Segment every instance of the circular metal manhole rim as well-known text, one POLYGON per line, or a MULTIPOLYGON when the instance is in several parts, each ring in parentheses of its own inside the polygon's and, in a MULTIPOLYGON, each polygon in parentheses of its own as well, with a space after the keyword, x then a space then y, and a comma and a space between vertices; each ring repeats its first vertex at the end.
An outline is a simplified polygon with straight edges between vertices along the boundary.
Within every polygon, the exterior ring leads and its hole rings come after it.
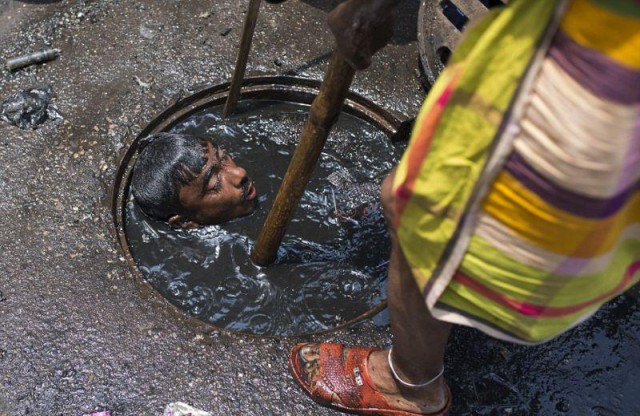
MULTIPOLYGON (((214 325, 189 314, 169 301, 146 280, 137 266, 130 249, 125 230, 125 206, 130 185, 132 167, 137 155, 139 141, 148 135, 167 130, 194 114, 209 107, 223 104, 228 94, 230 83, 226 82, 203 90, 178 101, 158 115, 136 136, 127 139, 123 148, 126 149, 119 160, 114 182, 109 197, 112 221, 111 228, 126 261, 143 296, 158 300, 189 325, 204 331, 212 331, 264 338, 289 338, 327 333, 341 329, 381 312, 386 306, 386 299, 368 311, 352 319, 334 327, 306 333, 288 336, 262 335, 240 331, 235 331, 214 325)), ((310 104, 318 93, 322 81, 286 76, 263 76, 247 78, 243 81, 240 99, 258 99, 293 102, 299 104, 310 104)), ((387 134, 390 139, 404 130, 409 121, 407 117, 385 109, 356 93, 348 92, 342 111, 369 122, 387 134)))

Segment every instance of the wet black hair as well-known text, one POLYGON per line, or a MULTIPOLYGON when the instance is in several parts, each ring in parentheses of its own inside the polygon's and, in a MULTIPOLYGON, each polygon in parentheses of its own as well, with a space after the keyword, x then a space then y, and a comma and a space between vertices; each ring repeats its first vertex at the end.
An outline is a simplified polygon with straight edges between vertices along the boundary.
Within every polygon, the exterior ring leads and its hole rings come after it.
POLYGON ((158 219, 167 220, 175 214, 190 215, 180 202, 179 193, 181 187, 186 185, 195 179, 201 172, 207 161, 207 141, 201 138, 184 134, 166 133, 158 133, 142 139, 139 145, 139 155, 134 166, 132 176, 132 190, 135 201, 146 214, 158 219))

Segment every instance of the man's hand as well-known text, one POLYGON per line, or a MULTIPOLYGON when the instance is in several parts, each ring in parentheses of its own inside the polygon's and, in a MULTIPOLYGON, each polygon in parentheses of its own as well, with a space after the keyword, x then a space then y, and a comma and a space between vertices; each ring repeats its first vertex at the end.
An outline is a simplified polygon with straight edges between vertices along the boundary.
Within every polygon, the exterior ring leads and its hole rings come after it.
POLYGON ((336 39, 337 49, 341 56, 353 67, 358 70, 366 69, 371 63, 371 58, 376 52, 387 44, 393 34, 394 9, 400 0, 347 0, 336 7, 328 16, 328 24, 336 39))

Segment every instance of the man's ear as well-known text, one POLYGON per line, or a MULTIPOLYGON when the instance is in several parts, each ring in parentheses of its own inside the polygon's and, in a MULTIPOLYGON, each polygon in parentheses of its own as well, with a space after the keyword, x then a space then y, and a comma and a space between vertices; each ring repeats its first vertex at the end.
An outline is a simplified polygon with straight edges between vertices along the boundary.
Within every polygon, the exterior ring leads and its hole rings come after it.
POLYGON ((172 216, 167 220, 170 225, 179 227, 187 229, 191 229, 195 228, 199 226, 199 224, 191 220, 187 219, 184 215, 180 214, 177 214, 172 216))

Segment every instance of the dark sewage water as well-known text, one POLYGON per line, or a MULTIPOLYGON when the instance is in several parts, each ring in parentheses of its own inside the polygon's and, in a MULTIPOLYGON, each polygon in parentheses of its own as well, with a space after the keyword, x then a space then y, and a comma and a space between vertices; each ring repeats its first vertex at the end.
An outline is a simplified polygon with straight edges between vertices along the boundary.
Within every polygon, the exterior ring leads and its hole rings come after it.
POLYGON ((218 107, 192 116, 170 131, 209 137, 224 148, 254 181, 259 197, 259 207, 253 214, 220 226, 207 226, 192 230, 176 229, 145 216, 129 197, 126 212, 126 233, 134 258, 145 279, 169 301, 191 314, 218 327, 255 334, 286 336, 314 332, 338 326, 365 313, 386 299, 385 284, 389 252, 389 242, 379 202, 380 182, 398 160, 403 150, 394 146, 380 129, 354 116, 342 114, 333 129, 310 182, 289 226, 275 264, 264 268, 255 266, 249 259, 249 255, 274 199, 307 116, 308 106, 297 104, 258 100, 244 102, 235 116, 222 121, 218 107))

